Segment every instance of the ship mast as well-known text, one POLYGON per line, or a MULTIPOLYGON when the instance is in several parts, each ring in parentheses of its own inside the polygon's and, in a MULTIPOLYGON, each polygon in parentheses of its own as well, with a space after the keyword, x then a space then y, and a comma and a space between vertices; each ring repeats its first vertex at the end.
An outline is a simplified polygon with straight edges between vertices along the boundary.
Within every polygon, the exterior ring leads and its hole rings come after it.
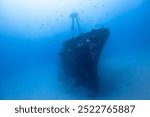
POLYGON ((73 33, 72 35, 74 38, 75 34, 75 21, 76 21, 79 32, 81 35, 81 30, 78 17, 78 13, 76 12, 74 12, 70 14, 70 16, 72 20, 72 24, 71 28, 73 33))

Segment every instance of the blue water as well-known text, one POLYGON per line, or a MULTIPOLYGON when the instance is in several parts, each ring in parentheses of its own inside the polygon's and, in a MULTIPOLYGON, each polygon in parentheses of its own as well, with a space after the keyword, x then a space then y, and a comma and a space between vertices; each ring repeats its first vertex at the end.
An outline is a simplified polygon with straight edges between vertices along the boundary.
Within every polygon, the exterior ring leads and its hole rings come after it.
MULTIPOLYGON (((59 53, 60 50, 64 41, 72 37, 71 26, 71 20, 68 15, 74 10, 78 12, 80 20, 79 20, 82 31, 87 32, 94 28, 96 29, 106 27, 110 29, 110 36, 102 52, 99 64, 100 92, 94 99, 129 99, 133 100, 138 99, 150 99, 150 21, 150 4, 149 0, 136 0, 140 3, 128 2, 126 7, 117 0, 111 3, 107 2, 100 2, 96 0, 89 2, 85 0, 79 0, 82 4, 76 3, 73 9, 65 6, 67 4, 62 4, 57 7, 48 6, 42 7, 47 3, 43 3, 41 6, 35 5, 29 1, 25 4, 17 1, 11 4, 11 0, 1 0, 0 3, 0 99, 92 99, 92 98, 87 95, 87 92, 79 87, 71 86, 72 85, 70 80, 63 79, 60 68, 59 53), (73 88, 81 91, 79 92, 73 89, 73 88)), ((77 31, 75 35, 79 35, 77 31)), ((49 1, 48 0, 44 0, 43 2, 49 1)), ((54 3, 50 0, 52 5, 54 3)))

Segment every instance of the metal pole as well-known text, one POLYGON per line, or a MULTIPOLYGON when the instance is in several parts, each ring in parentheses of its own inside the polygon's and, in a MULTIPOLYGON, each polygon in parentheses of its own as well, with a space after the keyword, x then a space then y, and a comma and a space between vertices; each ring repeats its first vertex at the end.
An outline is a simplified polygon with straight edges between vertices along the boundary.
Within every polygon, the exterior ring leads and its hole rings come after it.
POLYGON ((79 17, 75 17, 76 19, 77 24, 80 35, 81 34, 81 30, 78 18, 79 17))
POLYGON ((72 16, 72 26, 73 38, 75 34, 74 22, 74 18, 72 16))

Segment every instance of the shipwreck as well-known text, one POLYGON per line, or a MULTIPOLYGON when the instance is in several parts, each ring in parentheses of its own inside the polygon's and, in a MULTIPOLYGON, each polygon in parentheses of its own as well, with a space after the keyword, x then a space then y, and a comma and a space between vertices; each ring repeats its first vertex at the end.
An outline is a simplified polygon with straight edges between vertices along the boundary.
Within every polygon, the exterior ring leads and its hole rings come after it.
MULTIPOLYGON (((105 28, 100 28, 102 29, 92 29, 91 31, 86 33, 82 33, 78 36, 74 37, 74 36, 70 39, 65 41, 62 48, 61 47, 60 54, 59 52, 60 58, 61 66, 63 70, 67 75, 68 73, 69 78, 72 78, 75 83, 79 86, 83 87, 89 90, 89 91, 97 93, 99 89, 99 85, 98 66, 99 62, 101 53, 107 40, 109 36, 109 29, 105 28)), ((72 16, 73 24, 74 22, 74 17, 76 21, 77 19, 78 28, 79 26, 79 31, 81 32, 79 25, 78 19, 77 18, 77 14, 73 14, 72 16)))

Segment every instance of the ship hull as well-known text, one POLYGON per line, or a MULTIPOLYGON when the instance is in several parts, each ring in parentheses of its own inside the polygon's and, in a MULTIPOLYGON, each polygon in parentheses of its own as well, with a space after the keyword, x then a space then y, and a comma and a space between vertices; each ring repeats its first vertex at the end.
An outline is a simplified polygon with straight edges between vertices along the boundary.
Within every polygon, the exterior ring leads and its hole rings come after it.
POLYGON ((92 30, 92 31, 78 36, 69 40, 65 41, 62 48, 60 52, 60 56, 61 66, 64 72, 70 76, 70 78, 72 78, 75 83, 81 86, 89 89, 89 90, 97 92, 99 88, 99 87, 98 66, 101 52, 109 36, 109 30, 104 28, 105 29, 92 30))

